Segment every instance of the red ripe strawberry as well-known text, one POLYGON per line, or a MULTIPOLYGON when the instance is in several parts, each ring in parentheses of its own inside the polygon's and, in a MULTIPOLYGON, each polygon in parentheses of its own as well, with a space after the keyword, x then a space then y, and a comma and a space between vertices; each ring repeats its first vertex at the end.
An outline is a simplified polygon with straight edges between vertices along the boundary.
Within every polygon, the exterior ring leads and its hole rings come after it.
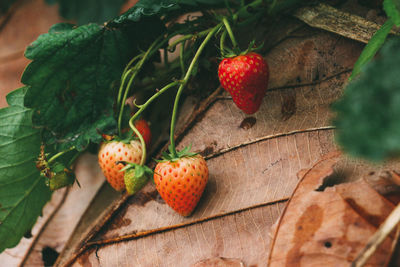
POLYGON ((150 128, 146 120, 142 119, 138 119, 134 124, 134 125, 141 134, 145 142, 146 146, 146 148, 149 148, 151 143, 151 139, 152 137, 150 128))
POLYGON ((170 207, 183 216, 189 216, 196 206, 203 192, 207 182, 209 174, 207 164, 203 157, 197 154, 197 155, 186 157, 182 157, 173 161, 164 161, 158 163, 154 171, 154 181, 157 189, 161 196, 170 207))
POLYGON ((117 161, 122 161, 139 164, 142 156, 142 148, 140 142, 136 140, 131 141, 127 144, 120 141, 112 140, 114 141, 110 141, 102 143, 98 155, 98 162, 107 180, 114 189, 118 191, 125 189, 124 177, 125 171, 120 171, 124 166, 122 163, 116 164, 117 161))
POLYGON ((251 52, 249 54, 223 59, 219 65, 218 72, 219 79, 222 87, 230 93, 236 106, 248 114, 253 114, 258 110, 267 89, 269 76, 268 65, 261 55, 251 52))

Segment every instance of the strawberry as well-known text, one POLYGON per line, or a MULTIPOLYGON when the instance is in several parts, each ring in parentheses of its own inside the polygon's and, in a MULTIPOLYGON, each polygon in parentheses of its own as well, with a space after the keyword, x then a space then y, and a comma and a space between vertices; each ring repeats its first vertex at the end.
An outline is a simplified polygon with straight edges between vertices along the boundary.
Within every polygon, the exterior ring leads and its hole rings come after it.
POLYGON ((140 120, 135 121, 134 125, 141 134, 145 142, 146 146, 146 148, 149 148, 151 143, 151 137, 152 139, 151 131, 149 125, 146 120, 142 119, 138 119, 140 120))
POLYGON ((238 108, 249 114, 253 114, 258 110, 267 89, 269 74, 267 62, 263 58, 262 56, 253 52, 251 52, 244 55, 240 55, 235 57, 223 59, 219 64, 218 73, 219 79, 222 87, 231 94, 234 102, 238 108))
POLYGON ((203 157, 197 154, 189 154, 189 156, 182 156, 177 159, 164 160, 158 163, 154 171, 154 181, 157 189, 161 196, 170 207, 183 216, 189 216, 196 206, 205 188, 209 175, 207 164, 203 157))
MULTIPOLYGON (((150 147, 152 135, 151 132, 149 125, 147 121, 143 119, 140 119, 135 121, 134 125, 141 134, 145 142, 147 150, 150 147)), ((136 134, 128 127, 123 129, 121 133, 125 136, 131 135, 136 137, 136 134), (128 135, 125 133, 129 133, 128 135)), ((107 135, 103 135, 103 138, 107 140, 107 135)))
POLYGON ((136 140, 133 140, 126 144, 125 142, 115 140, 103 142, 100 147, 98 155, 98 162, 107 180, 114 189, 118 191, 122 191, 125 187, 124 178, 125 171, 119 171, 125 166, 121 163, 115 163, 121 161, 139 164, 141 160, 142 152, 142 148, 140 142, 136 140))

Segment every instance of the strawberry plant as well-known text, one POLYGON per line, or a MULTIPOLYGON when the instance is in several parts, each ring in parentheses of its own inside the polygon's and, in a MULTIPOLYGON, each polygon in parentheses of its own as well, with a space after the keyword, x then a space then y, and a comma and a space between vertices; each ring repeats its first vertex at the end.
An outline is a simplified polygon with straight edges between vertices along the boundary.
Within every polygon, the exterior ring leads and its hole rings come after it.
MULTIPOLYGON (((178 151, 175 146, 175 131, 181 99, 187 86, 203 70, 219 79, 223 88, 230 93, 235 104, 247 115, 258 111, 268 86, 269 72, 267 63, 255 50, 254 40, 243 52, 234 35, 235 30, 251 27, 265 16, 287 11, 301 1, 250 1, 166 0, 160 1, 142 0, 126 12, 116 17, 111 18, 125 1, 96 1, 106 11, 98 16, 87 8, 78 10, 73 8, 78 1, 47 0, 48 4, 58 2, 62 16, 76 19, 81 26, 61 22, 50 28, 49 32, 38 37, 25 51, 25 56, 31 61, 20 79, 25 86, 14 91, 7 96, 8 107, 0 110, 0 150, 2 157, 0 174, 0 251, 15 246, 24 234, 31 229, 51 195, 52 191, 75 182, 72 166, 79 155, 90 148, 98 148, 99 164, 111 186, 117 190, 133 194, 145 185, 150 175, 154 177, 156 187, 166 202, 182 216, 190 215, 199 201, 208 180, 208 169, 206 161, 188 148, 178 151), (151 135, 147 125, 137 118, 158 116, 171 117, 169 129, 161 119, 152 122, 155 128, 169 130, 169 153, 164 153, 154 172, 145 166, 151 135), (201 15, 179 22, 175 19, 189 12, 200 12, 201 15), (136 109, 132 116, 126 104, 131 95, 135 99, 133 103, 136 109), (179 56, 174 61, 168 58, 169 53, 179 48, 179 56), (161 61, 162 50, 164 64, 156 70, 155 63, 161 61), (102 22, 109 19, 105 24, 84 24, 90 22, 102 22), (103 140, 104 136, 113 136, 111 140, 103 140), (225 44, 229 36, 231 47, 225 44), (217 70, 217 59, 222 60, 217 70)), ((400 149, 398 138, 399 129, 397 121, 398 109, 397 84, 398 68, 394 68, 398 55, 398 40, 390 41, 382 50, 380 58, 368 64, 384 43, 393 25, 400 26, 400 14, 396 1, 384 0, 384 7, 389 19, 370 41, 354 67, 352 79, 343 97, 334 107, 337 114, 338 139, 345 149, 355 155, 379 160, 398 154, 400 149), (375 110, 368 113, 370 103, 377 100, 375 110), (378 72, 383 80, 370 79, 378 72)), ((3 12, 10 5, 6 2, 0 8, 3 12)))
MULTIPOLYGON (((266 14, 273 14, 293 5, 297 1, 291 1, 280 4, 258 0, 246 4, 242 1, 164 1, 158 2, 143 0, 123 14, 112 19, 102 25, 88 24, 77 26, 67 23, 59 23, 50 28, 49 32, 40 36, 25 50, 25 56, 32 61, 26 68, 20 81, 26 85, 7 96, 9 107, 1 110, 1 150, 6 157, 2 161, 0 195, 0 251, 15 246, 23 235, 32 227, 46 202, 50 199, 52 190, 75 182, 71 170, 75 160, 82 152, 93 146, 99 147, 100 165, 114 188, 118 190, 126 189, 128 193, 134 193, 144 185, 152 171, 144 166, 149 135, 136 121, 139 117, 165 113, 165 98, 177 89, 172 111, 170 131, 171 154, 174 159, 187 160, 200 158, 187 151, 176 151, 174 137, 180 99, 186 86, 197 73, 206 66, 216 76, 216 66, 209 63, 205 56, 215 58, 219 56, 215 47, 218 42, 222 44, 227 35, 233 37, 232 29, 249 26, 266 14), (123 141, 127 136, 122 130, 129 125, 132 130, 129 134, 138 149, 111 159, 110 155, 118 156, 120 144, 115 141, 107 141, 100 147, 103 136, 112 135, 123 141), (181 22, 175 21, 176 16, 199 10, 203 15, 181 22), (125 104, 132 94, 135 98, 136 111, 131 118, 125 104), (154 76, 154 63, 160 59, 160 50, 164 50, 164 66, 154 76), (178 60, 168 60, 166 52, 180 49, 178 60), (36 167, 36 163, 41 154, 44 163, 36 167), (163 108, 152 103, 164 102, 163 108), (144 100, 143 104, 136 103, 140 99, 144 100)), ((77 19, 78 23, 97 22, 109 18, 124 1, 118 1, 113 4, 103 1, 99 4, 108 11, 97 17, 73 8, 77 1, 59 1, 61 13, 64 17, 77 19)), ((196 194, 199 198, 207 180, 203 177, 202 187, 196 194)), ((160 129, 166 126, 159 126, 160 120, 154 127, 160 129)), ((90 2, 81 1, 82 6, 90 2)), ((46 1, 53 4, 57 1, 46 1)))

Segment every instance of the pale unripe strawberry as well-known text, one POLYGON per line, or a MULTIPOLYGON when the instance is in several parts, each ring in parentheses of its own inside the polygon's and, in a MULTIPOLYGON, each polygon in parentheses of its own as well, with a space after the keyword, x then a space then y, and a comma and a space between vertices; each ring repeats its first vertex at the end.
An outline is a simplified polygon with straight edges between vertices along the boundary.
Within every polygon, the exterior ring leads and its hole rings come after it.
POLYGON ((98 161, 101 168, 110 185, 117 191, 121 191, 125 189, 124 177, 125 171, 119 171, 125 166, 121 163, 115 164, 120 161, 139 164, 142 156, 142 148, 140 142, 136 140, 133 140, 128 143, 124 143, 120 141, 114 141, 110 141, 102 143, 98 155, 98 161))

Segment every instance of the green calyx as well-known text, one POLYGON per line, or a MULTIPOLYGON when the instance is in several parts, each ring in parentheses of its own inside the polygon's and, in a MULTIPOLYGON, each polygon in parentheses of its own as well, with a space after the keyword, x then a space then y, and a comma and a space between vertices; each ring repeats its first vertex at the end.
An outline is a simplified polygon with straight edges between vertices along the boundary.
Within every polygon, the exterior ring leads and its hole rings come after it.
POLYGON ((239 54, 238 52, 226 47, 221 48, 221 55, 222 55, 221 59, 228 58, 245 55, 252 52, 257 52, 261 50, 264 46, 264 42, 260 44, 262 45, 256 46, 255 44, 255 40, 252 40, 249 44, 248 48, 246 50, 242 51, 239 54))
POLYGON ((131 130, 127 131, 131 134, 127 134, 121 137, 122 136, 112 136, 109 140, 108 138, 104 139, 104 143, 115 142, 120 142, 126 144, 130 144, 130 142, 134 140, 138 140, 139 139, 135 136, 132 136, 133 131, 131 130))
POLYGON ((162 159, 160 160, 154 160, 157 162, 165 162, 169 161, 170 162, 174 162, 184 157, 192 157, 198 154, 190 151, 191 149, 191 145, 187 146, 189 147, 183 147, 185 148, 180 151, 176 151, 176 155, 173 154, 171 144, 169 147, 169 152, 168 154, 165 150, 162 154, 162 159))
POLYGON ((153 171, 148 167, 144 165, 140 165, 132 163, 127 163, 126 166, 120 171, 125 171, 124 180, 126 188, 127 194, 132 195, 139 191, 148 182, 149 178, 153 176, 153 171))

